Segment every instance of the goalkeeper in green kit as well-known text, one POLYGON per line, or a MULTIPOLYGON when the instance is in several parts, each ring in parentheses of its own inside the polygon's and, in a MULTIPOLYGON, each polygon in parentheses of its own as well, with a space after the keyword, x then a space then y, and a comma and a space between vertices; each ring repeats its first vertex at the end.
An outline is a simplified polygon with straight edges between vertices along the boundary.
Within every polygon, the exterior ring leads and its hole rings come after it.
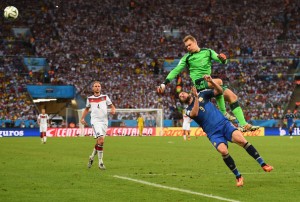
MULTIPOLYGON (((167 84, 171 81, 187 67, 189 71, 192 81, 198 92, 207 89, 212 88, 211 84, 206 82, 203 78, 204 75, 211 75, 212 60, 223 64, 227 64, 227 60, 226 56, 222 53, 218 54, 214 51, 210 49, 200 49, 195 38, 191 34, 182 39, 188 52, 181 59, 179 63, 168 75, 164 82, 158 86, 157 90, 159 93, 163 93, 167 84)), ((229 89, 223 86, 223 81, 217 78, 212 80, 223 87, 223 94, 216 97, 216 101, 220 111, 222 112, 225 117, 231 121, 238 120, 240 126, 239 129, 243 132, 249 131, 253 131, 259 129, 259 126, 254 126, 246 122, 243 112, 238 102, 238 96, 229 89), (228 103, 229 102, 232 111, 235 117, 226 112, 225 102, 224 97, 228 103)))

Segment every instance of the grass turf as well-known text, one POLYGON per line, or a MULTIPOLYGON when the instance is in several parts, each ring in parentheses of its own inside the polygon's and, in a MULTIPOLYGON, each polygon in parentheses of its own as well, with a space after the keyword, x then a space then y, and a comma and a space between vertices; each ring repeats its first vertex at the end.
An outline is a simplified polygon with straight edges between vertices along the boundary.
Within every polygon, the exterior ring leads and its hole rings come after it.
POLYGON ((255 146, 266 162, 274 166, 275 170, 270 173, 265 173, 256 162, 241 148, 233 144, 229 144, 229 150, 239 170, 245 178, 244 187, 239 188, 235 187, 235 177, 226 166, 221 157, 210 144, 206 137, 193 138, 189 141, 183 141, 182 137, 106 137, 104 149, 104 162, 107 170, 103 171, 98 169, 96 157, 92 168, 87 168, 88 157, 92 151, 95 140, 89 137, 79 138, 48 138, 47 144, 41 144, 38 137, 27 137, 22 138, 0 138, 0 201, 85 201, 94 201, 98 200, 105 201, 222 201, 214 198, 155 187, 114 177, 116 175, 166 186, 221 197, 229 200, 246 201, 300 201, 300 170, 299 163, 300 157, 299 153, 300 137, 288 138, 290 137, 247 137, 248 141, 255 146))

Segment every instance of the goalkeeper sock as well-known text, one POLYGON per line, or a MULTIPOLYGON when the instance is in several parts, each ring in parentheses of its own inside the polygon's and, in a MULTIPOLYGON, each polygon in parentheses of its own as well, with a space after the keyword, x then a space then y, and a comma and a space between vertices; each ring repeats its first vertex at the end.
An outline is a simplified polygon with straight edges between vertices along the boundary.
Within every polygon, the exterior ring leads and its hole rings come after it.
POLYGON ((244 146, 244 148, 250 156, 252 156, 261 166, 265 165, 265 163, 261 156, 260 156, 258 152, 251 143, 247 142, 244 146))
POLYGON ((239 102, 237 101, 235 102, 230 104, 230 108, 231 108, 233 114, 234 114, 238 121, 241 127, 242 126, 243 126, 247 124, 247 122, 246 122, 242 108, 239 106, 239 102))
POLYGON ((229 169, 233 172, 236 177, 240 177, 241 175, 236 167, 235 163, 233 159, 230 155, 231 154, 227 154, 227 155, 222 156, 225 163, 229 169))
POLYGON ((224 96, 225 95, 221 94, 217 96, 216 97, 216 102, 220 111, 221 111, 223 115, 226 113, 226 108, 225 103, 224 96))

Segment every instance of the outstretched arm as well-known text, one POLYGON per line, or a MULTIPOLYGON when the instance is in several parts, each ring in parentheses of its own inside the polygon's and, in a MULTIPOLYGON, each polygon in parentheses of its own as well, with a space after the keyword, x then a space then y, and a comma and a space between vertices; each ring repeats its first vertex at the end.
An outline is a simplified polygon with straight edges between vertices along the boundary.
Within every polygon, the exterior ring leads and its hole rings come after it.
POLYGON ((211 50, 211 56, 213 60, 218 62, 220 63, 227 64, 228 62, 226 55, 223 53, 217 54, 215 51, 211 50))
POLYGON ((177 66, 173 69, 171 71, 166 78, 164 82, 157 87, 157 92, 159 93, 163 93, 167 84, 168 84, 175 78, 176 78, 177 75, 181 73, 186 66, 186 62, 187 54, 181 58, 177 66))

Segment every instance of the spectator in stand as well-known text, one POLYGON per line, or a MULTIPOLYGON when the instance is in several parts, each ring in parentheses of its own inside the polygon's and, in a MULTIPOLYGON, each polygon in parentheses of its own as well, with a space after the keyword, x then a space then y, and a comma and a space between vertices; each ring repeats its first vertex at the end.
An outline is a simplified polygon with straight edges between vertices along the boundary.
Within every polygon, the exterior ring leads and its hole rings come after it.
MULTIPOLYGON (((156 1, 142 0, 132 8, 128 10, 128 1, 121 1, 116 5, 110 0, 103 2, 97 2, 89 0, 77 0, 70 2, 59 8, 53 7, 53 2, 44 1, 32 2, 21 0, 15 2, 15 7, 25 7, 22 11, 22 17, 14 22, 14 26, 29 27, 32 34, 23 36, 14 36, 11 27, 11 22, 1 20, 1 38, 3 42, 0 46, 0 99, 0 105, 8 119, 18 111, 23 111, 23 117, 36 117, 37 113, 32 102, 18 104, 18 99, 13 102, 8 97, 19 97, 21 93, 29 97, 26 92, 26 84, 35 84, 44 80, 35 73, 30 77, 20 58, 22 56, 44 57, 48 59, 49 65, 54 72, 51 76, 51 84, 73 84, 85 99, 88 95, 84 88, 90 80, 96 80, 100 72, 103 79, 102 85, 111 92, 118 91, 120 97, 116 101, 117 107, 128 108, 163 108, 166 119, 170 114, 168 107, 169 103, 175 104, 178 99, 172 89, 173 83, 165 93, 168 99, 164 100, 147 89, 153 89, 166 75, 162 67, 164 58, 179 58, 183 56, 181 42, 176 38, 192 33, 196 33, 195 38, 202 38, 200 47, 211 47, 228 55, 231 59, 242 58, 246 61, 249 57, 253 59, 252 64, 241 64, 233 67, 231 62, 224 68, 230 68, 231 72, 226 72, 221 79, 229 78, 232 83, 231 75, 243 81, 236 89, 238 97, 249 97, 248 101, 240 100, 246 117, 253 119, 270 118, 283 118, 283 111, 286 107, 284 103, 289 103, 290 94, 294 88, 292 81, 285 79, 286 65, 282 64, 260 65, 261 56, 274 63, 273 58, 284 58, 300 56, 300 45, 296 40, 300 38, 298 22, 299 15, 297 1, 293 0, 237 1, 233 4, 220 1, 195 2, 181 7, 173 6, 178 2, 169 0, 160 0, 156 1), (280 67, 283 71, 282 79, 277 81, 274 77, 267 80, 261 79, 260 85, 253 83, 253 75, 281 74, 280 67), (153 61, 158 65, 159 73, 155 78, 151 65, 153 61), (82 22, 93 22, 94 19, 100 19, 98 24, 89 24, 82 30, 82 22), (260 88, 255 92, 258 86, 268 86, 273 90, 266 93, 260 88), (6 104, 10 102, 20 105, 20 110, 16 110, 6 104), (148 42, 146 48, 138 39, 146 38, 148 42), (120 80, 116 82, 110 79, 113 74, 120 80), (136 104, 135 97, 141 97, 142 101, 136 104), (284 85, 292 87, 285 92, 284 85), (126 89, 120 93, 119 85, 126 89), (77 79, 84 75, 86 79, 77 79), (22 39, 26 43, 18 43, 22 39), (95 37, 101 35, 101 40, 95 37), (164 10, 171 10, 167 14, 164 10), (283 16, 289 16, 288 20, 283 16), (11 86, 17 86, 14 90, 11 86)), ((218 77, 215 70, 213 77, 218 77)))

